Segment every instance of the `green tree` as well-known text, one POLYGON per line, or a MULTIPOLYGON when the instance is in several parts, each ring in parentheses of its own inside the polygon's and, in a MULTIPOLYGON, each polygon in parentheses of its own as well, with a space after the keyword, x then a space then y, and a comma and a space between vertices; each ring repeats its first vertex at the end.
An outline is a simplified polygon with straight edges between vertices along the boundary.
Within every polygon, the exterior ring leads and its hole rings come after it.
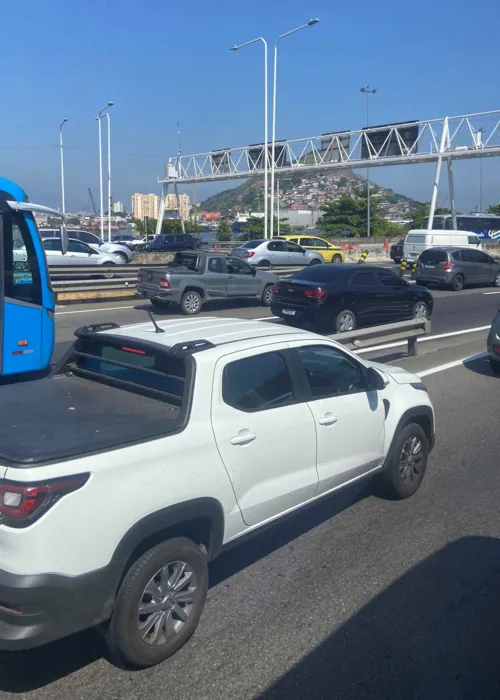
MULTIPOLYGON (((343 195, 335 201, 322 205, 320 208, 323 214, 317 221, 317 227, 325 230, 329 235, 334 236, 341 231, 347 230, 353 233, 357 236, 366 236, 367 207, 366 192, 363 198, 360 191, 358 196, 357 192, 353 196, 343 195)), ((371 208, 371 220, 373 228, 378 212, 377 207, 374 201, 371 208)))
MULTIPOLYGON (((430 212, 430 201, 425 203, 419 203, 419 208, 414 211, 412 219, 409 227, 410 229, 421 228, 426 228, 427 224, 427 220, 429 216, 430 212)), ((435 215, 441 215, 450 214, 451 210, 448 208, 441 208, 437 207, 435 211, 435 215)))
POLYGON ((491 204, 488 208, 488 213, 495 215, 500 215, 500 203, 492 205, 491 204))
POLYGON ((231 227, 227 221, 222 221, 219 225, 216 234, 216 240, 220 242, 230 241, 232 236, 232 231, 231 227))

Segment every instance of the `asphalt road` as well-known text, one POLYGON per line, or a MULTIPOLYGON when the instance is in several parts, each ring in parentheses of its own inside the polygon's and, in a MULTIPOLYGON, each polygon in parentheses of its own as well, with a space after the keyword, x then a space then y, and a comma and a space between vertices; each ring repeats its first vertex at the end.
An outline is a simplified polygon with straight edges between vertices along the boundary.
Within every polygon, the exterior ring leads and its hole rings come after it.
MULTIPOLYGON (((487 361, 482 359, 425 378, 437 412, 437 443, 421 490, 406 502, 385 501, 371 484, 329 499, 222 556, 211 568, 211 589, 199 629, 189 644, 167 663, 135 674, 115 668, 104 656, 99 636, 91 631, 31 652, 0 653, 0 698, 24 697, 34 700, 172 698, 179 700, 289 699, 422 700, 498 699, 500 695, 500 666, 498 662, 498 634, 500 627, 500 540, 498 446, 498 421, 500 378, 491 375, 487 361)), ((422 358, 402 360, 411 368, 422 362, 422 358)), ((473 340, 465 349, 471 354, 480 346, 473 340)))

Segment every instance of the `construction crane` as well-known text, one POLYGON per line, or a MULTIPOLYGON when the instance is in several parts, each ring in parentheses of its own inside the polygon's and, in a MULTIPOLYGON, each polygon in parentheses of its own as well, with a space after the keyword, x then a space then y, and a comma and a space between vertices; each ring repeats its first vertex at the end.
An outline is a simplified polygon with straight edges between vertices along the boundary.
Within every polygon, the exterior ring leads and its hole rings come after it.
POLYGON ((91 190, 89 186, 88 190, 90 207, 89 208, 94 213, 92 214, 97 215, 97 210, 93 195, 91 190))

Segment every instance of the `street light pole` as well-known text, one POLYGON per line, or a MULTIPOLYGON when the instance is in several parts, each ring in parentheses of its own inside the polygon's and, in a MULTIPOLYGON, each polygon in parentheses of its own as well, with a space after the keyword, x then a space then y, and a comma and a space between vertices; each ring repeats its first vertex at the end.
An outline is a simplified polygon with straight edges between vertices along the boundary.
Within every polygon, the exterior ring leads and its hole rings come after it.
POLYGON ((101 240, 104 240, 104 213, 103 190, 103 183, 102 160, 102 138, 101 119, 104 114, 114 103, 109 101, 106 106, 100 110, 97 118, 98 124, 99 155, 99 165, 100 187, 100 218, 101 240))
POLYGON ((263 148, 264 162, 264 238, 268 239, 268 161, 269 157, 268 150, 268 47, 267 43, 263 37, 259 37, 255 39, 240 45, 236 45, 229 50, 236 51, 244 47, 258 42, 262 42, 264 46, 264 144, 263 148))
POLYGON ((64 167, 64 163, 63 140, 63 135, 62 130, 65 123, 67 123, 68 119, 64 118, 60 125, 60 149, 61 171, 61 183, 62 205, 62 213, 65 214, 65 190, 64 167))
MULTIPOLYGON (((367 237, 370 237, 371 233, 371 218, 370 183, 369 168, 367 168, 367 237)), ((360 88, 360 92, 364 93, 366 98, 366 126, 369 127, 369 95, 372 95, 376 93, 376 89, 370 89, 369 84, 364 87, 360 88)), ((368 153, 369 155, 369 148, 368 153)))
POLYGON ((111 179, 111 141, 110 120, 110 116, 107 111, 105 115, 107 119, 108 129, 108 242, 111 242, 111 212, 112 202, 111 179))
POLYGON ((279 36, 274 48, 273 91, 272 136, 271 163, 271 198, 270 237, 273 238, 274 226, 274 185, 275 163, 275 147, 276 125, 276 103, 277 81, 277 65, 278 47, 280 40, 301 30, 314 25, 320 21, 315 17, 305 24, 294 29, 279 36))

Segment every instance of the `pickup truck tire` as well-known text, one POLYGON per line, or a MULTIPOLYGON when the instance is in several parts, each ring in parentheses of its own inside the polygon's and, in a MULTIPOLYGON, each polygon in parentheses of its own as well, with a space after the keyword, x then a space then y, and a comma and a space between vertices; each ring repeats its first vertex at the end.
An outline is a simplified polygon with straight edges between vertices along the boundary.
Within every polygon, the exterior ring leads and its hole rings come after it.
POLYGON ((199 292, 195 290, 187 290, 183 295, 180 302, 180 307, 183 314, 188 315, 194 315, 198 314, 201 310, 202 306, 202 298, 199 292))
POLYGON ((273 290, 273 285, 267 285, 264 289, 261 298, 262 305, 269 308, 272 302, 273 290))
POLYGON ((392 443, 385 470, 386 491, 388 496, 397 499, 404 499, 413 495, 418 489, 423 480, 426 469, 429 450, 429 442, 426 433, 418 423, 411 423, 404 426, 395 437, 392 443))
POLYGON ((206 556, 194 542, 188 538, 178 537, 166 541, 150 549, 134 562, 126 574, 119 589, 105 639, 111 654, 116 655, 125 666, 132 668, 145 668, 158 664, 172 655, 186 643, 197 627, 206 599, 208 584, 208 572, 206 556))

